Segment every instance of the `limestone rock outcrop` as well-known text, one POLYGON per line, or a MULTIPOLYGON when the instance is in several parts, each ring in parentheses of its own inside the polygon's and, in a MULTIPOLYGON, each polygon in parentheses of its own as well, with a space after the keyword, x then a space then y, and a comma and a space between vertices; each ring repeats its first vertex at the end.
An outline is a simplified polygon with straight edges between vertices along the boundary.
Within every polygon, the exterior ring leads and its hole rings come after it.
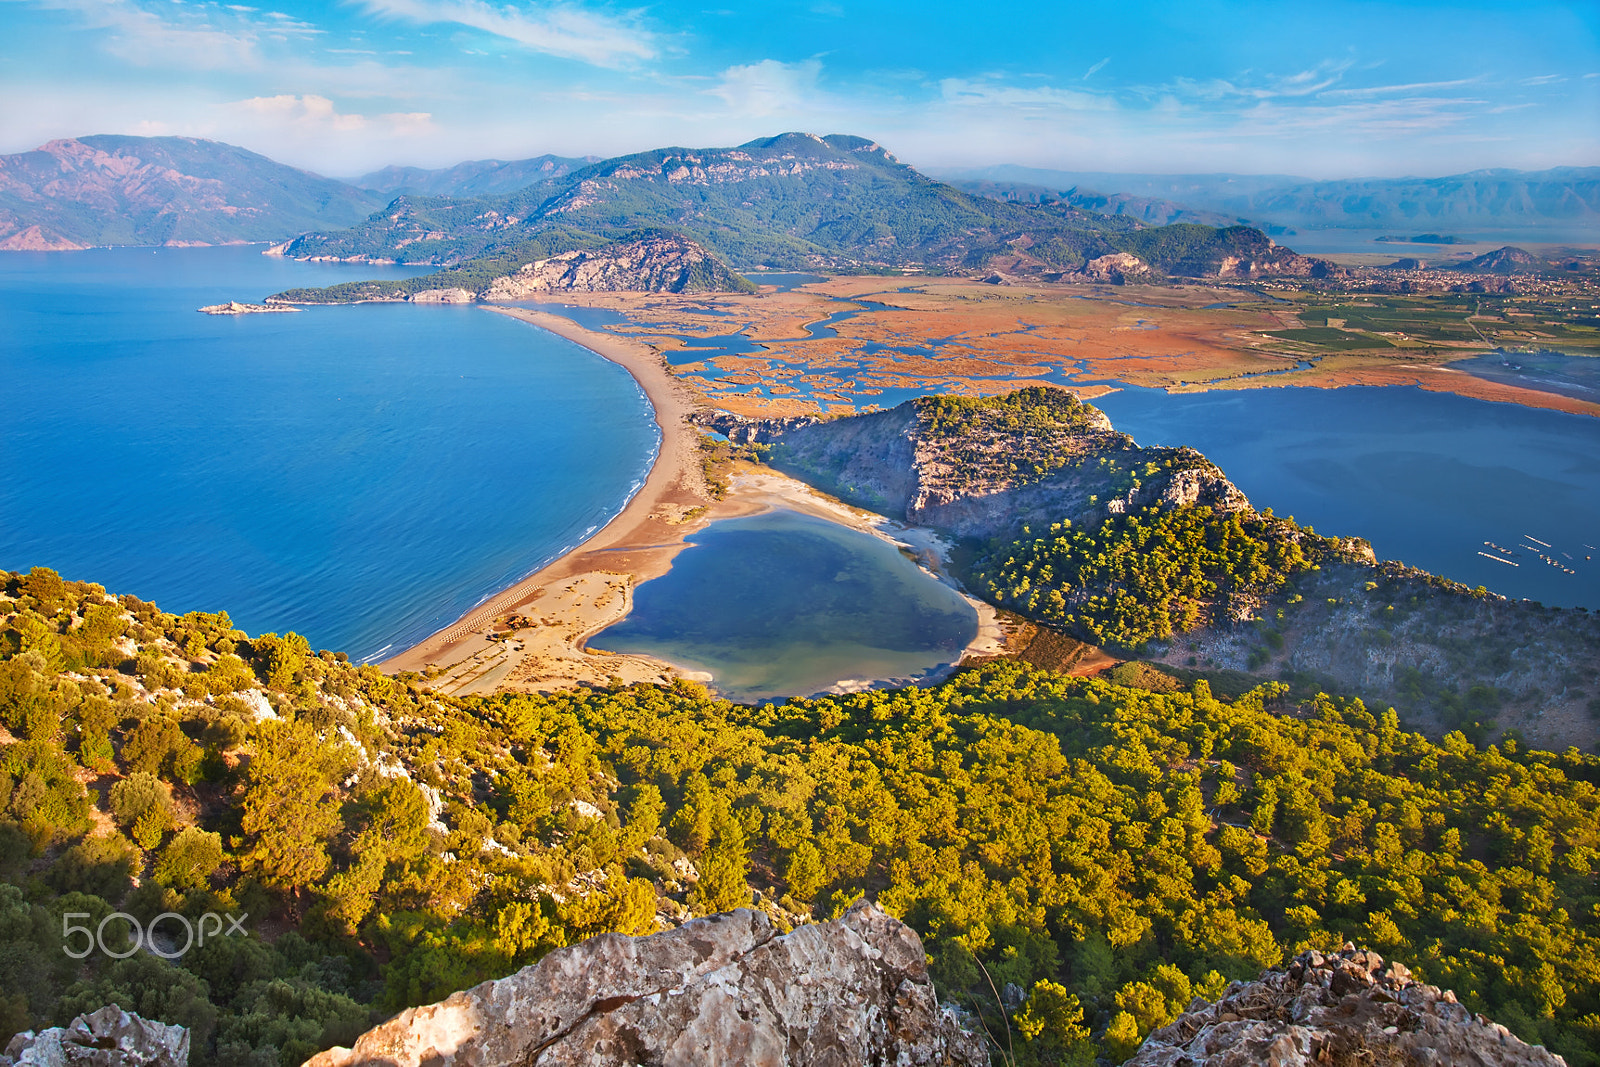
POLYGON ((37 1033, 28 1030, 13 1037, 0 1059, 0 1067, 187 1067, 191 1038, 186 1028, 141 1018, 113 1004, 76 1018, 65 1028, 50 1028, 37 1033))
POLYGON ((441 1003, 407 1010, 358 1039, 353 1049, 335 1048, 310 1059, 305 1067, 606 1067, 625 1064, 698 1065, 880 1064, 901 1067, 977 1067, 988 1062, 980 1041, 939 1008, 929 979, 922 945, 915 933, 870 903, 859 902, 837 921, 804 926, 780 937, 765 915, 747 909, 694 921, 672 931, 638 939, 610 933, 555 951, 517 974, 455 994, 441 1003))
POLYGON ((1175 1021, 1152 1034, 1125 1067, 1242 1067, 1266 1063, 1279 1067, 1314 1067, 1325 1064, 1361 1064, 1365 1067, 1484 1067, 1565 1067, 1563 1058, 1521 1041, 1505 1028, 1469 1011, 1449 992, 1413 981, 1406 967, 1347 945, 1339 954, 1328 956, 1312 951, 1301 954, 1285 971, 1268 971, 1256 982, 1231 984, 1217 1003, 1208 1004, 1198 999, 1175 1021))
POLYGON ((524 265, 514 273, 494 280, 482 295, 489 301, 520 300, 552 292, 618 292, 622 291, 688 293, 713 291, 753 292, 756 286, 730 270, 700 244, 678 234, 652 233, 590 251, 569 251, 524 265))
MULTIPOLYGON (((1116 431, 1104 413, 1088 405, 1064 412, 1056 426, 1017 427, 1006 410, 975 411, 958 432, 934 431, 936 401, 914 400, 888 410, 835 419, 797 418, 752 420, 722 413, 703 414, 696 421, 737 441, 773 444, 772 465, 851 503, 964 538, 1016 537, 1025 526, 1040 530, 1064 519, 1080 524, 1149 507, 1205 505, 1222 512, 1248 512, 1251 502, 1216 466, 1192 448, 1140 447, 1129 435, 1116 431)), ((1067 391, 1047 387, 1041 396, 1067 397, 1067 391)))

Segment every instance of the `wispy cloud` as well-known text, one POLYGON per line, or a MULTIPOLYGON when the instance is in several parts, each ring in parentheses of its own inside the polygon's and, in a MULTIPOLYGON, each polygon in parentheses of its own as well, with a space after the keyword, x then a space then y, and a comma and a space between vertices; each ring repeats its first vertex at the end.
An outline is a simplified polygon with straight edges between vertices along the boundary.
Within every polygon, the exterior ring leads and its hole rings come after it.
POLYGON ((1318 95, 1326 98, 1358 98, 1400 94, 1411 94, 1458 87, 1483 82, 1483 77, 1477 77, 1439 81, 1333 89, 1326 90, 1318 95))
POLYGON ((1047 110, 1096 111, 1112 109, 1116 104, 1107 96, 1082 90, 1062 89, 1048 86, 1026 87, 1011 86, 992 79, 976 80, 949 78, 939 81, 940 96, 947 103, 958 106, 1011 108, 1023 110, 1047 110))
POLYGON ((370 14, 422 24, 452 24, 474 29, 511 42, 535 52, 582 61, 596 66, 615 67, 653 58, 659 53, 652 36, 632 19, 621 19, 591 12, 572 4, 494 6, 481 0, 360 0, 359 6, 370 14))
MULTIPOLYGON (((281 94, 268 97, 256 97, 236 102, 232 107, 276 125, 289 125, 322 131, 349 132, 366 129, 372 123, 366 116, 356 113, 339 113, 329 98, 316 95, 281 94)), ((426 113, 383 116, 381 120, 392 126, 424 127, 432 118, 426 113)))
POLYGON ((315 38, 319 32, 315 26, 277 11, 261 17, 255 9, 238 5, 192 5, 172 3, 144 6, 134 0, 36 0, 34 7, 71 14, 83 27, 104 32, 103 50, 137 66, 199 70, 223 70, 258 66, 262 61, 261 48, 264 43, 279 44, 315 38))
POLYGON ((1083 80, 1087 80, 1095 74, 1107 66, 1111 61, 1111 57, 1107 56, 1090 67, 1082 76, 1083 80))
POLYGON ((767 59, 755 64, 731 67, 725 70, 717 86, 709 90, 710 94, 721 99, 737 115, 757 117, 790 113, 816 104, 819 93, 818 82, 822 67, 821 61, 815 58, 792 64, 767 59))

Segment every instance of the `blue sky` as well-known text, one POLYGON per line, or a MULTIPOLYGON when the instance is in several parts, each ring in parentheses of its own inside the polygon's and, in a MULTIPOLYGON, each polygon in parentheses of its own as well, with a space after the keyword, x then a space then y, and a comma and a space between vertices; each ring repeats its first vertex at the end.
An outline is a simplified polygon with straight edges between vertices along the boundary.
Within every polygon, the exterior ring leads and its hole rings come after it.
POLYGON ((52 138, 99 132, 195 135, 229 141, 323 173, 348 176, 388 163, 439 166, 470 158, 515 158, 542 153, 610 155, 665 145, 727 145, 790 129, 871 136, 913 164, 938 168, 1008 163, 1076 170, 1279 173, 1323 177, 1450 173, 1477 168, 1600 164, 1600 1, 1457 3, 1247 2, 1212 0, 975 4, 834 0, 647 4, 535 3, 522 0, 359 0, 321 4, 273 0, 0 0, 0 152, 22 151, 52 138))

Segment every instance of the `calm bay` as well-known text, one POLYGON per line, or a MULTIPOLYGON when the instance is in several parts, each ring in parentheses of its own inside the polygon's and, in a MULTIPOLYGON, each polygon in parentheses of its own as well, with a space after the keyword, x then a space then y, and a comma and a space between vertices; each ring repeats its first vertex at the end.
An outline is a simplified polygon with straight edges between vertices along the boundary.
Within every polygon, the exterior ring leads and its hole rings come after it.
POLYGON ((166 611, 225 610, 249 633, 292 630, 360 660, 405 647, 562 553, 619 511, 649 469, 659 438, 642 393, 623 369, 564 339, 476 308, 379 304, 231 317, 198 315, 195 308, 232 299, 257 300, 282 288, 404 273, 391 268, 289 262, 241 248, 121 249, 0 256, 0 423, 0 569, 43 567, 155 601, 166 611))

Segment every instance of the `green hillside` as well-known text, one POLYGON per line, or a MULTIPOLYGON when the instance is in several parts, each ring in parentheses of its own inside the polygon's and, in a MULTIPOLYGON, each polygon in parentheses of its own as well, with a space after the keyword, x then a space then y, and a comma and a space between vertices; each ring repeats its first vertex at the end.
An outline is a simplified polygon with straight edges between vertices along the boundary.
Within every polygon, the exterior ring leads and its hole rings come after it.
MULTIPOLYGON (((1595 1064, 1600 996, 1595 870, 1600 858, 1600 758, 1525 750, 1514 738, 1478 748, 1456 733, 1436 743, 1400 729, 1394 715, 1324 694, 1297 701, 1271 683, 1230 702, 1150 669, 1126 673, 1139 688, 992 663, 941 685, 748 707, 717 700, 692 683, 458 700, 311 648, 295 634, 247 637, 223 614, 166 615, 152 604, 41 571, 0 575, 0 1035, 110 1003, 193 1030, 193 1064, 294 1064, 397 1010, 514 970, 558 946, 601 931, 646 932, 661 918, 758 905, 784 923, 834 915, 865 892, 924 936, 939 993, 983 1014, 992 1033, 1013 1028, 1019 1064, 1117 1061, 1188 1002, 1308 947, 1363 941, 1576 1066, 1595 1064), (246 913, 245 935, 217 936, 175 958, 65 953, 116 909, 136 918, 246 913), (1008 1024, 991 991, 1015 983, 1034 996, 1008 1024)), ((102 933, 110 953, 125 951, 123 918, 102 933)))

